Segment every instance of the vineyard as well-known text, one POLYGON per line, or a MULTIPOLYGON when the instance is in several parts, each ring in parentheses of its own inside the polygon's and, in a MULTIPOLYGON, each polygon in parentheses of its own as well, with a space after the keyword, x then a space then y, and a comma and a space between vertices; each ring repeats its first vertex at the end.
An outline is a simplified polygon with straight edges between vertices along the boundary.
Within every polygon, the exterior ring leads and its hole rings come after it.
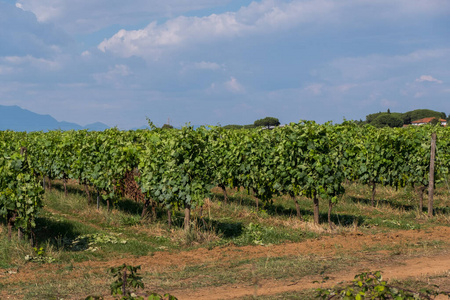
MULTIPOLYGON (((290 242, 300 242, 326 234, 339 234, 363 225, 370 229, 376 226, 399 230, 415 230, 429 226, 443 226, 448 229, 450 214, 449 200, 450 129, 431 126, 412 126, 404 128, 375 128, 371 126, 358 126, 352 122, 319 125, 313 122, 299 122, 271 130, 261 129, 228 130, 220 127, 202 127, 195 129, 188 125, 180 129, 160 129, 152 126, 151 130, 122 131, 112 128, 101 132, 86 131, 15 132, 7 131, 0 132, 0 216, 8 243, 28 243, 38 249, 45 241, 48 248, 52 244, 65 251, 79 251, 79 239, 49 233, 44 221, 58 212, 71 214, 71 218, 78 218, 75 208, 64 206, 75 201, 81 217, 83 210, 105 212, 98 224, 89 223, 99 230, 105 230, 102 225, 122 211, 133 212, 132 216, 122 216, 122 225, 139 226, 139 231, 149 232, 141 250, 133 250, 134 255, 147 255, 149 251, 165 251, 172 246, 173 232, 183 231, 183 245, 190 247, 194 245, 212 248, 231 242, 235 245, 263 245, 290 242), (364 224, 361 217, 361 201, 375 215, 387 205, 398 214, 398 222, 387 217, 391 211, 372 218, 364 224), (232 222, 221 214, 231 208, 229 215, 245 217, 250 215, 250 221, 232 222), (294 220, 295 230, 288 225, 286 220, 294 220), (341 210, 335 211, 340 206, 345 207, 345 215, 341 210), (267 227, 264 220, 277 225, 267 227), (389 194, 393 194, 402 199, 391 199, 389 194), (73 238, 69 244, 61 241, 68 238, 73 238), (410 221, 404 221, 402 214, 407 215, 410 221)), ((449 241, 445 240, 437 244, 446 249, 449 241)), ((120 238, 116 238, 114 244, 120 244, 120 238)))

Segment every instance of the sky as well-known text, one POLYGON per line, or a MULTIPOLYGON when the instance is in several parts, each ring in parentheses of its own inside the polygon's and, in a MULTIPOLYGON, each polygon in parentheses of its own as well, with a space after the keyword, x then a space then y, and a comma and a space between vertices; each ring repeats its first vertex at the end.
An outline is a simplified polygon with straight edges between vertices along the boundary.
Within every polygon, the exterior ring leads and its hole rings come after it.
POLYGON ((80 0, 74 1, 52 0, 0 0, 0 105, 16 105, 40 114, 49 114, 59 121, 75 122, 81 125, 100 122, 126 130, 147 124, 146 117, 159 126, 168 123, 177 127, 185 124, 204 125, 252 124, 256 120, 269 116, 278 118, 282 124, 307 120, 319 122, 365 119, 366 114, 382 111, 401 112, 422 108, 433 109, 450 115, 450 0, 263 0, 259 1, 215 0, 80 0))

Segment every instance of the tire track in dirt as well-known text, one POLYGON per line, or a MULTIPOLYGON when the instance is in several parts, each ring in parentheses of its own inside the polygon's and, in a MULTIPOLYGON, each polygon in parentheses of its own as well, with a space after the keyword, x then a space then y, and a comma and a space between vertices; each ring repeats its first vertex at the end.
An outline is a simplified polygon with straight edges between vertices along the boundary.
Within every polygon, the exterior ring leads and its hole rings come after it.
MULTIPOLYGON (((312 254, 327 257, 331 257, 340 253, 354 253, 359 256, 362 251, 366 251, 372 248, 390 248, 395 247, 399 249, 407 245, 416 245, 419 247, 431 242, 438 241, 446 243, 450 243, 450 227, 437 227, 425 230, 402 230, 390 233, 364 234, 357 232, 348 234, 341 234, 330 236, 324 236, 319 238, 297 243, 286 243, 277 245, 261 246, 238 246, 230 245, 222 247, 217 247, 210 250, 203 248, 199 248, 194 250, 173 252, 166 251, 156 252, 152 255, 135 258, 128 258, 113 260, 117 264, 125 263, 141 265, 143 269, 153 269, 157 271, 170 265, 175 265, 184 266, 217 261, 226 262, 233 260, 238 260, 251 259, 265 257, 274 257, 307 255, 312 254)), ((91 267, 108 267, 112 261, 105 262, 85 262, 79 264, 91 267)))
POLYGON ((302 279, 293 283, 288 281, 265 280, 260 282, 257 287, 248 284, 231 285, 192 290, 185 290, 181 292, 173 291, 172 294, 176 296, 181 300, 207 299, 212 300, 240 298, 246 296, 251 296, 274 295, 289 292, 294 292, 308 289, 325 288, 329 288, 343 281, 349 281, 353 280, 355 274, 370 270, 381 270, 384 279, 400 279, 415 278, 427 275, 432 275, 447 274, 450 281, 450 255, 447 254, 438 256, 413 258, 414 259, 403 260, 401 266, 378 265, 367 265, 364 267, 352 268, 342 272, 327 274, 326 275, 331 278, 324 283, 314 283, 314 281, 320 281, 323 277, 315 276, 302 279))

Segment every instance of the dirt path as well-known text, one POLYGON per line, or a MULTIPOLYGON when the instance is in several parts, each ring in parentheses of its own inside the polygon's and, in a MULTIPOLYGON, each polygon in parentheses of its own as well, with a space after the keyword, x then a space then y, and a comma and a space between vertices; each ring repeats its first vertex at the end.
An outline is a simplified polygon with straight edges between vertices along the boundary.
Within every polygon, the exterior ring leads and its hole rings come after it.
MULTIPOLYGON (((320 287, 330 287, 343 280, 352 280, 354 275, 366 270, 382 270, 385 277, 401 279, 426 275, 447 274, 446 280, 450 280, 450 227, 437 227, 431 229, 421 230, 397 231, 393 233, 363 234, 358 232, 326 236, 320 238, 299 243, 288 243, 280 245, 239 247, 235 246, 218 247, 210 250, 203 248, 190 251, 171 252, 167 251, 157 252, 149 256, 124 258, 105 261, 91 261, 72 264, 75 269, 66 276, 72 280, 83 277, 88 273, 98 273, 103 274, 106 268, 119 265, 123 263, 130 265, 141 265, 142 273, 151 273, 164 272, 170 267, 176 267, 173 271, 181 270, 187 266, 194 266, 208 263, 221 264, 225 267, 229 266, 231 262, 242 261, 247 259, 289 257, 314 255, 324 260, 333 258, 337 255, 355 255, 361 263, 357 266, 339 273, 323 274, 331 278, 322 285, 311 283, 315 280, 322 280, 319 276, 304 278, 295 282, 272 279, 260 281, 256 284, 249 282, 222 286, 197 289, 174 290, 169 292, 181 299, 228 299, 256 295, 269 295, 320 287), (392 257, 391 251, 399 251, 398 259, 377 261, 366 259, 366 255, 374 256, 377 252, 380 257, 392 257), (440 249, 436 250, 434 245, 440 245, 440 249)), ((43 265, 27 264, 16 273, 0 269, 0 282, 4 285, 23 282, 38 282, 44 278, 52 279, 53 274, 61 267, 55 264, 47 264, 43 265)), ((106 285, 104 294, 108 294, 106 285)))
MULTIPOLYGON (((249 296, 273 295, 282 293, 299 291, 307 289, 331 287, 342 281, 349 281, 353 280, 354 275, 366 270, 381 270, 385 279, 401 279, 421 277, 427 275, 449 274, 450 270, 450 254, 440 256, 415 258, 402 261, 403 265, 399 266, 379 265, 381 264, 371 265, 366 265, 356 268, 349 269, 343 272, 326 274, 331 278, 324 283, 313 283, 313 281, 319 281, 323 279, 318 276, 303 279, 293 283, 292 282, 269 280, 259 282, 254 285, 242 284, 208 288, 189 291, 184 291, 178 299, 192 300, 197 299, 231 299, 249 296)), ((173 295, 178 295, 174 291, 173 295)))

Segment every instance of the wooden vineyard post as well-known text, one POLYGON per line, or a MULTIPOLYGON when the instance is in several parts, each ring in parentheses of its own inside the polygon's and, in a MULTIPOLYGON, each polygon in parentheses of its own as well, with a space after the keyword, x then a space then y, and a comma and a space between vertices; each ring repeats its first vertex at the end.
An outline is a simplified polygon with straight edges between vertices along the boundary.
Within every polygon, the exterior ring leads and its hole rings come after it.
POLYGON ((190 222, 191 210, 191 206, 188 204, 185 205, 185 209, 184 226, 184 228, 187 233, 190 229, 190 222))
POLYGON ((315 225, 319 225, 319 212, 320 214, 319 207, 319 200, 317 196, 317 192, 315 190, 313 195, 314 211, 314 223, 315 225))
POLYGON ((97 210, 99 210, 100 196, 98 189, 97 190, 97 210))
POLYGON ((430 164, 429 175, 428 196, 428 216, 431 217, 433 216, 433 205, 434 185, 434 178, 435 160, 436 140, 436 133, 432 133, 431 142, 431 149, 430 164))

